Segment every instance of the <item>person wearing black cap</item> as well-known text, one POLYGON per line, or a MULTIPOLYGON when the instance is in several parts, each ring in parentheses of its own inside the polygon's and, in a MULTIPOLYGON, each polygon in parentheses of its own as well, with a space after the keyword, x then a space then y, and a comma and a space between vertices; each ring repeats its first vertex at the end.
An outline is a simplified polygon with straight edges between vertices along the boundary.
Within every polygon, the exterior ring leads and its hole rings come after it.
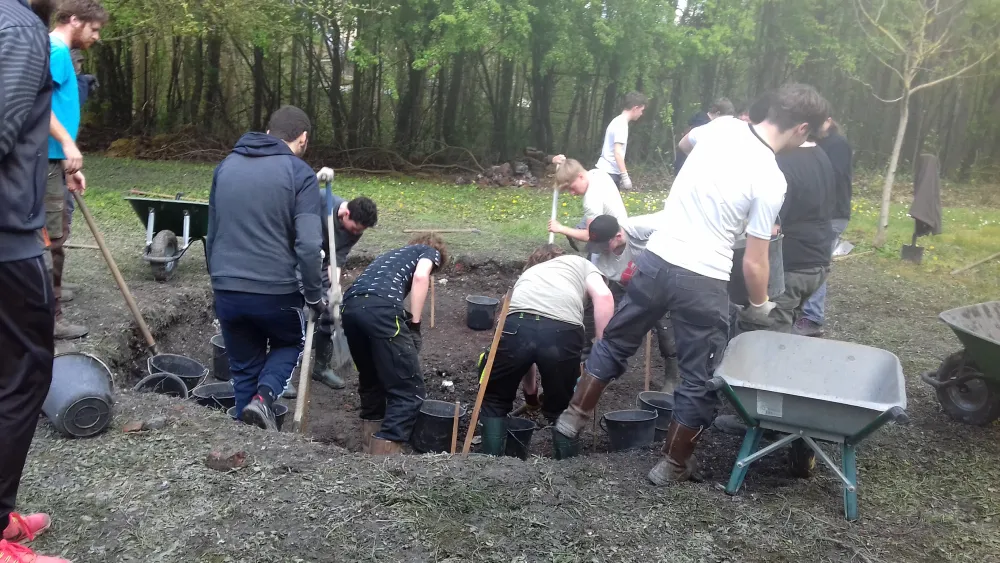
MULTIPOLYGON (((645 250, 648 239, 656 229, 658 213, 628 218, 621 225, 615 217, 608 215, 597 216, 589 225, 590 240, 587 246, 588 255, 592 256, 594 264, 608 280, 616 305, 621 303, 625 295, 627 286, 635 270, 635 259, 645 250)), ((664 360, 664 383, 662 391, 672 393, 678 380, 676 346, 668 313, 653 326, 657 336, 660 353, 664 360)))

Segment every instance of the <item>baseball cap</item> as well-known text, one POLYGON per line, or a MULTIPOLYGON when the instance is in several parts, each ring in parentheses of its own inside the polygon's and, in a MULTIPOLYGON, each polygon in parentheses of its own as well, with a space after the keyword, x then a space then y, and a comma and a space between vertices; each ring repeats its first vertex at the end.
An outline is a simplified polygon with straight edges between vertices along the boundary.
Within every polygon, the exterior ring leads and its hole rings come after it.
POLYGON ((618 234, 620 227, 616 218, 610 215, 600 215, 593 220, 589 226, 589 235, 590 239, 587 245, 587 254, 599 254, 608 250, 608 243, 618 234))

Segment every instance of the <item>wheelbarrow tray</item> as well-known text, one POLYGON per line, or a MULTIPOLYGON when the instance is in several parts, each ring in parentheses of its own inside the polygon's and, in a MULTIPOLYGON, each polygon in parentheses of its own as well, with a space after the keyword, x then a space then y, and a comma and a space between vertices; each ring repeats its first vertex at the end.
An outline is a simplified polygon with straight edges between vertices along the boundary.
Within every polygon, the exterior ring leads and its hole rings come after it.
POLYGON ((199 239, 206 237, 208 233, 209 213, 209 207, 207 203, 180 200, 134 197, 125 197, 143 225, 146 226, 150 208, 155 212, 155 233, 164 230, 169 230, 177 234, 183 233, 184 213, 186 210, 190 216, 190 238, 199 239))
POLYGON ((1000 383, 1000 301, 992 301, 956 308, 940 313, 939 318, 952 329, 964 347, 968 357, 974 361, 982 374, 991 380, 1000 383))

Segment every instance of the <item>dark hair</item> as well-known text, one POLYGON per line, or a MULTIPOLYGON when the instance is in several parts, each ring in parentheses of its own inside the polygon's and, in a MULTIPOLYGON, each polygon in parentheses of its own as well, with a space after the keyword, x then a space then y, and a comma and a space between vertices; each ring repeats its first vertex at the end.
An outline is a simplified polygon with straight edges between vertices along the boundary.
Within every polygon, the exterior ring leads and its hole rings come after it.
POLYGON ((601 215, 592 220, 588 228, 589 236, 591 242, 600 243, 607 243, 618 234, 620 230, 620 226, 616 218, 610 215, 601 215))
POLYGON ((554 244, 546 244, 535 249, 528 258, 524 270, 526 270, 534 266, 552 259, 556 258, 565 254, 565 251, 560 247, 554 244))
POLYGON ((96 0, 59 0, 57 9, 55 11, 55 20, 57 24, 68 24, 73 16, 79 20, 86 23, 98 23, 103 24, 108 21, 109 15, 106 9, 96 0))
POLYGON ((30 0, 30 8, 43 23, 47 27, 49 27, 54 12, 56 8, 56 4, 55 0, 30 0))
POLYGON ((758 124, 766 120, 770 109, 771 103, 772 92, 766 92, 751 103, 748 109, 748 118, 752 124, 758 124))
POLYGON ((444 268, 448 262, 448 252, 447 247, 442 238, 435 233, 426 233, 418 236, 409 241, 408 245, 424 245, 432 247, 439 252, 441 259, 441 265, 437 269, 444 268))
POLYGON ((801 84, 789 84, 782 87, 773 94, 767 117, 767 121, 777 126, 780 131, 786 131, 803 123, 808 124, 810 132, 818 132, 830 114, 830 105, 812 86, 801 84))
POLYGON ((351 220, 358 223, 367 229, 376 226, 378 220, 377 207, 373 200, 363 196, 360 196, 348 202, 347 207, 351 220))
POLYGON ((286 142, 291 142, 296 140, 305 132, 309 132, 311 128, 311 124, 309 118, 304 111, 294 106, 287 105, 281 107, 272 114, 267 127, 269 134, 286 142))
POLYGON ((709 113, 721 115, 732 115, 736 112, 734 106, 728 98, 723 97, 715 101, 709 109, 709 113))
POLYGON ((843 131, 840 125, 836 120, 831 118, 830 121, 830 125, 827 131, 827 135, 833 134, 837 134, 844 135, 843 131))
POLYGON ((631 92, 624 96, 623 106, 623 110, 630 110, 636 107, 642 106, 646 106, 648 102, 648 98, 644 94, 637 92, 631 92))

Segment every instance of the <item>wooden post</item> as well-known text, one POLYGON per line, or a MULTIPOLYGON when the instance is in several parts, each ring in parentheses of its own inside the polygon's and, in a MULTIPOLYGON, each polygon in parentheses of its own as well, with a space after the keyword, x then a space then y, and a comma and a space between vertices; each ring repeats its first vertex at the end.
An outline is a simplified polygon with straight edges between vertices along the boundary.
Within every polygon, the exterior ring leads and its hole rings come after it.
POLYGON ((651 347, 652 331, 646 334, 645 345, 645 368, 644 391, 650 391, 651 375, 651 347))
POLYGON ((430 328, 434 329, 435 325, 435 313, 436 309, 435 288, 435 276, 431 274, 430 279, 430 309, 431 307, 430 316, 430 328))
POLYGON ((511 296, 512 291, 509 290, 505 296, 500 316, 491 345, 487 361, 483 375, 480 379, 480 385, 469 426, 463 448, 463 455, 468 455, 471 448, 473 438, 486 388, 488 384, 498 345, 509 309, 511 296))
POLYGON ((460 402, 456 400, 455 404, 452 439, 450 452, 453 456, 457 451, 457 443, 459 427, 460 409, 460 402))

